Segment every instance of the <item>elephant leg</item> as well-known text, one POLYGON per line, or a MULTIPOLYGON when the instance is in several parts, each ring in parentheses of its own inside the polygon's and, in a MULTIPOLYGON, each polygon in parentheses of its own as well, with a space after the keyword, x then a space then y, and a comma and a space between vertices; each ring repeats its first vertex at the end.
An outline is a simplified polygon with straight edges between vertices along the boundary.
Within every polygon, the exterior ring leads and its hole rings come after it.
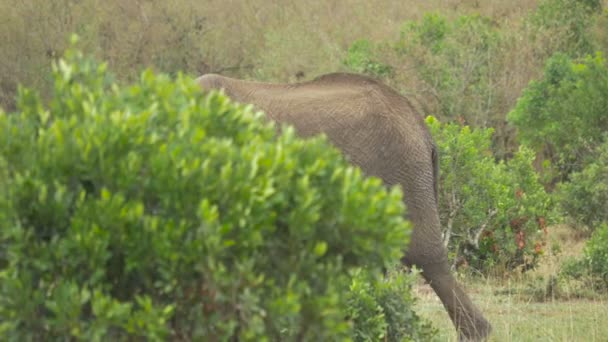
POLYGON ((447 263, 442 263, 421 265, 423 276, 431 286, 441 300, 449 315, 459 334, 459 341, 483 341, 491 333, 491 326, 476 306, 472 302, 468 296, 463 290, 450 271, 447 263))
POLYGON ((384 127, 385 122, 375 120, 372 127, 365 126, 357 130, 363 132, 385 132, 380 136, 374 136, 363 139, 356 135, 345 136, 355 140, 340 140, 340 134, 330 135, 335 145, 340 147, 355 165, 359 165, 367 175, 380 177, 387 186, 401 184, 407 209, 407 217, 413 225, 412 235, 404 259, 406 264, 415 265, 421 269, 424 276, 441 300, 456 328, 463 337, 470 340, 483 340, 491 331, 490 325, 456 281, 450 271, 447 258, 447 251, 443 243, 437 205, 435 183, 437 171, 433 169, 433 154, 429 153, 428 146, 420 146, 413 141, 411 137, 403 137, 393 131, 393 126, 384 127), (384 152, 380 153, 370 146, 382 146, 384 152), (386 141, 393 143, 382 143, 386 141))
POLYGON ((411 208, 409 217, 414 226, 408 250, 403 260, 406 265, 415 265, 421 269, 423 276, 433 289, 442 302, 458 332, 460 341, 484 341, 491 331, 491 326, 461 287, 456 280, 450 270, 447 258, 447 251, 442 242, 439 226, 439 220, 434 206, 430 203, 425 206, 419 206, 412 200, 407 208, 411 208))

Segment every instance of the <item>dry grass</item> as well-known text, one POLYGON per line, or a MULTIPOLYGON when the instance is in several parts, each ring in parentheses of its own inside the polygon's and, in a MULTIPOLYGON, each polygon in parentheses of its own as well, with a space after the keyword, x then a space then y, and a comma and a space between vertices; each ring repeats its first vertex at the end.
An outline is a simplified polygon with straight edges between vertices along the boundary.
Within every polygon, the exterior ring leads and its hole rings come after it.
MULTIPOLYGON (((19 83, 39 89, 46 97, 51 90, 50 65, 64 50, 70 33, 77 32, 81 37, 83 49, 108 62, 120 80, 133 80, 145 67, 171 74, 181 71, 192 76, 213 72, 241 78, 283 82, 311 79, 323 73, 346 70, 344 63, 349 48, 355 40, 366 39, 385 47, 380 55, 397 70, 386 82, 408 96, 425 115, 432 114, 444 119, 440 109, 442 99, 433 87, 420 78, 420 66, 409 56, 396 56, 391 46, 398 40, 404 21, 421 19, 428 12, 439 13, 451 20, 463 15, 478 14, 490 17, 505 36, 505 41, 492 57, 492 71, 483 87, 491 89, 492 101, 481 100, 474 86, 460 91, 467 94, 453 94, 452 98, 461 99, 465 105, 455 109, 453 115, 463 115, 477 118, 470 124, 495 127, 497 151, 513 149, 514 131, 507 126, 504 118, 530 80, 540 73, 544 61, 536 55, 522 21, 536 6, 538 1, 466 0, 393 1, 389 0, 362 1, 312 0, 304 2, 295 0, 222 1, 160 0, 78 0, 0 0, 0 79, 0 107, 14 110, 14 95, 19 83)), ((474 53, 466 55, 473 61, 477 57, 474 53)))
MULTIPOLYGON (((280 81, 294 81, 300 77, 311 78, 325 72, 340 70, 347 49, 353 41, 364 38, 376 41, 388 41, 396 39, 403 21, 420 19, 424 13, 434 11, 453 17, 468 13, 482 13, 502 22, 515 21, 535 6, 536 1, 517 0, 508 2, 497 0, 478 1, 464 0, 396 1, 387 0, 365 1, 314 0, 303 2, 294 0, 282 1, 271 0, 245 1, 136 0, 132 1, 112 0, 0 0, 0 105, 10 108, 18 83, 36 87, 45 92, 50 86, 49 72, 51 61, 63 53, 70 33, 77 32, 82 38, 84 48, 110 63, 110 67, 123 79, 135 77, 145 66, 169 73, 180 71, 193 75, 209 72, 217 72, 240 77, 280 81)), ((415 82, 408 82, 399 88, 416 88, 415 82)))

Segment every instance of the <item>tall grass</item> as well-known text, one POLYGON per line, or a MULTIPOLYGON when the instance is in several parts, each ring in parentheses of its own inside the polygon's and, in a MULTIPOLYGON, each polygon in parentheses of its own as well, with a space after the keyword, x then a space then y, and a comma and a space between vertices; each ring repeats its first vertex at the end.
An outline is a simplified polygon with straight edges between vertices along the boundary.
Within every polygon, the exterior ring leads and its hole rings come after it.
MULTIPOLYGON (((473 299, 493 325, 493 332, 489 341, 605 341, 608 336, 608 325, 604 324, 605 318, 608 314, 608 293, 591 289, 585 279, 575 279, 559 276, 563 263, 571 257, 580 255, 585 244, 585 239, 566 225, 549 226, 550 237, 546 253, 542 258, 538 267, 532 271, 523 273, 502 274, 485 278, 462 276, 462 280, 473 299)), ((414 288, 418 298, 416 310, 422 317, 430 320, 439 331, 438 341, 457 341, 457 337, 446 313, 440 302, 429 286, 421 282, 414 288)))
MULTIPOLYGON (((514 283, 498 284, 490 282, 469 284, 468 290, 475 301, 493 325, 493 331, 489 341, 605 341, 608 334, 608 326, 604 324, 605 318, 608 314, 608 299, 604 298, 588 299, 554 300, 543 302, 532 301, 523 299, 518 293, 521 284, 514 283), (501 294, 497 293, 497 289, 508 290, 501 294)), ((428 292, 425 287, 419 287, 416 311, 422 317, 430 320, 439 331, 438 341, 458 341, 457 336, 447 315, 440 302, 436 300, 434 293, 428 292)))

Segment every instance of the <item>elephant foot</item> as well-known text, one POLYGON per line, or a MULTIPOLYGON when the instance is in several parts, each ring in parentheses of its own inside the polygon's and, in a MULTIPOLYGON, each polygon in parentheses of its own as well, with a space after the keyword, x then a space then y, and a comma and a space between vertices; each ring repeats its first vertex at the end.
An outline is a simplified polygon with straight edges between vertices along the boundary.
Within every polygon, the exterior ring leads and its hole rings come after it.
POLYGON ((486 341, 488 337, 492 331, 492 327, 490 323, 482 317, 477 317, 477 319, 471 319, 467 322, 461 322, 460 326, 458 342, 477 342, 486 341))
POLYGON ((481 312, 474 304, 450 272, 446 261, 441 263, 429 264, 423 265, 423 275, 441 300, 457 330, 459 334, 459 341, 485 341, 490 334, 492 330, 491 324, 485 319, 481 312))

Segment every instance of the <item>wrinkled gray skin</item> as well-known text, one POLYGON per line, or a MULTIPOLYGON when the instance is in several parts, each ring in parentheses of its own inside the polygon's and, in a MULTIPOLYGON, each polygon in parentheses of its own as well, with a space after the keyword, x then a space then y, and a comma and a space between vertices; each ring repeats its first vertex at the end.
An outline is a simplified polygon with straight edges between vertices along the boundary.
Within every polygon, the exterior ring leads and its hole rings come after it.
POLYGON ((223 89, 230 98, 238 102, 253 104, 256 109, 263 111, 274 121, 293 125, 300 136, 309 137, 323 132, 350 160, 367 174, 381 178, 387 186, 400 184, 403 190, 409 218, 414 226, 410 244, 403 259, 405 264, 418 266, 442 302, 459 333, 461 340, 484 340, 491 330, 491 326, 471 301, 450 272, 447 260, 447 252, 442 242, 437 203, 438 163, 436 146, 421 116, 417 114, 409 101, 390 88, 370 78, 352 74, 335 73, 322 76, 312 81, 293 84, 274 84, 244 81, 211 74, 201 76, 196 80, 204 90, 223 89))

